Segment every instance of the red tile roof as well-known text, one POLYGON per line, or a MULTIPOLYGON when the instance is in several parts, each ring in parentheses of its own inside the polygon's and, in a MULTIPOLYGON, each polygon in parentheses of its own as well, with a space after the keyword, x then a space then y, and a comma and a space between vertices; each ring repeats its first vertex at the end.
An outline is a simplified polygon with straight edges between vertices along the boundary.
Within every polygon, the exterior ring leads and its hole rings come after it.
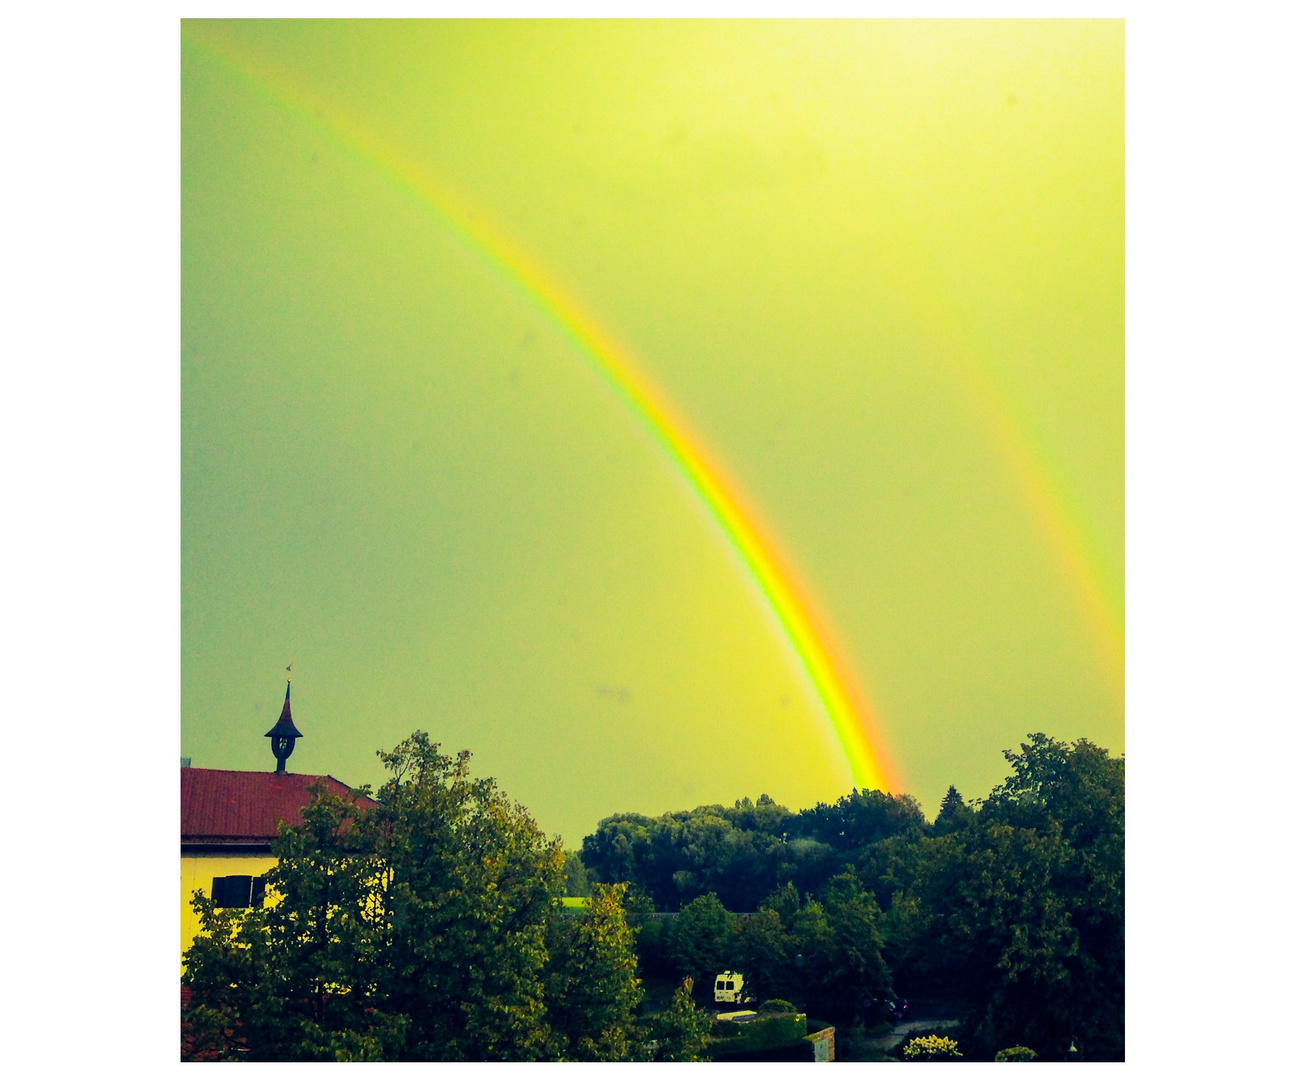
MULTIPOLYGON (((181 768, 181 839, 183 843, 270 840, 277 837, 278 823, 301 824, 301 809, 312 800, 307 787, 318 782, 323 782, 333 794, 347 796, 350 788, 333 777, 266 772, 181 768)), ((358 805, 375 806, 374 800, 359 798, 358 805)))

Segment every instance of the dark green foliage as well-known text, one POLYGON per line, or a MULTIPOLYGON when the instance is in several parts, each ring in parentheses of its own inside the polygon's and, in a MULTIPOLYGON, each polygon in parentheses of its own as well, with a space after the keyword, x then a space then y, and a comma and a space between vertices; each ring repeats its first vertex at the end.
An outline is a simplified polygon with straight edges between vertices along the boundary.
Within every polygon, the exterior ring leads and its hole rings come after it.
POLYGON ((697 1009, 692 996, 693 980, 687 977, 677 989, 667 1009, 653 1017, 649 1031, 654 1047, 652 1054, 654 1061, 691 1062, 706 1060, 706 1048, 715 1020, 710 1012, 697 1009))
POLYGON ((628 924, 636 930, 649 921, 655 912, 655 908, 651 899, 643 890, 636 885, 627 885, 624 897, 624 908, 628 924))
POLYGON ((734 962, 735 940, 737 919, 721 903, 712 892, 689 903, 673 923, 669 932, 668 952, 677 975, 688 976, 709 990, 712 986, 715 975, 727 969, 734 962))
POLYGON ((787 928, 792 926, 793 918, 802 905, 802 899, 792 881, 790 880, 763 899, 760 905, 762 909, 769 909, 775 912, 779 917, 783 926, 787 928))
MULTIPOLYGON (((831 1015, 846 1016, 857 998, 883 998, 893 987, 908 994, 933 993, 967 1007, 964 1035, 975 1056, 989 1061, 998 1048, 1018 1043, 1035 1049, 1043 1060, 1063 1059, 1072 1037, 1086 1059, 1116 1060, 1123 1055, 1123 960, 1124 762, 1085 740, 1069 745, 1039 734, 1006 756, 1013 773, 984 800, 967 804, 954 786, 948 790, 931 825, 911 798, 863 790, 794 814, 766 799, 650 817, 623 814, 606 820, 584 844, 583 859, 596 877, 642 884, 663 911, 712 892, 729 911, 757 913, 740 919, 727 966, 744 971, 751 992, 806 999, 831 1015)), ((639 944, 644 964, 686 970, 687 953, 673 945, 675 925, 639 944)), ((698 946, 699 977, 714 975, 698 946)))
POLYGON ((549 962, 545 979, 548 1020, 553 1035, 553 1055, 565 1060, 600 1061, 630 1060, 640 1040, 634 1024, 643 993, 636 975, 637 961, 633 951, 633 936, 621 905, 626 886, 598 886, 579 919, 555 920, 550 924, 548 939, 549 962))
POLYGON ((731 910, 754 910, 760 897, 773 888, 784 865, 809 861, 810 852, 786 849, 784 830, 794 815, 764 795, 754 804, 748 799, 739 800, 734 807, 708 806, 655 818, 626 813, 604 819, 593 834, 584 838, 581 854, 593 880, 636 883, 652 897, 658 910, 675 911, 694 898, 714 891, 731 910))
POLYGON ((932 835, 939 836, 955 832, 966 827, 974 818, 975 812, 971 807, 967 806, 956 787, 952 785, 948 789, 941 803, 939 812, 932 826, 932 835))
POLYGON ((600 822, 595 833, 585 837, 582 843, 581 856, 594 880, 610 883, 627 882, 636 883, 651 893, 648 882, 653 875, 650 828, 654 820, 637 814, 621 814, 607 818, 600 822))
POLYGON ((710 1045, 712 1058, 745 1052, 769 1049, 784 1046, 805 1039, 807 1032, 806 1017, 791 1011, 787 1014, 760 1017, 747 1022, 717 1021, 713 1033, 715 1037, 710 1045))
POLYGON ((771 993, 788 992, 793 984, 792 959, 795 952, 793 939, 786 931, 782 920, 776 911, 763 907, 757 914, 740 917, 736 952, 738 969, 745 975, 745 984, 750 994, 759 998, 771 993))
POLYGON ((216 909, 211 898, 196 895, 195 906, 201 920, 201 932, 186 955, 186 980, 194 996, 189 1014, 195 1055, 258 1060, 375 1060, 395 1055, 406 1038, 407 1022, 370 995, 352 992, 355 987, 374 983, 381 928, 371 897, 387 883, 386 871, 374 852, 378 834, 369 814, 360 814, 350 802, 318 788, 297 829, 284 829, 277 843, 278 865, 266 876, 270 890, 282 900, 269 909, 216 909))
MULTIPOLYGON (((800 892, 815 892, 847 863, 849 853, 859 858, 894 839, 909 843, 922 835, 927 825, 918 804, 909 796, 894 796, 864 789, 850 793, 831 805, 823 804, 795 815, 763 794, 754 805, 749 799, 738 800, 732 808, 716 805, 654 817, 625 813, 606 818, 583 843, 581 854, 593 880, 635 882, 649 893, 660 911, 676 910, 692 899, 713 891, 730 911, 754 911, 780 882, 793 882, 800 892)), ((885 905, 891 893, 879 898, 885 905)))
POLYGON ((574 924, 557 930, 557 962, 546 973, 548 934, 561 917, 555 904, 562 891, 560 846, 546 839, 523 808, 510 802, 491 781, 471 778, 468 753, 450 759, 420 731, 382 758, 392 777, 376 795, 377 808, 366 811, 318 789, 300 827, 283 829, 274 849, 279 861, 267 877, 271 906, 239 912, 214 909, 210 899, 196 899, 203 929, 184 959, 195 1002, 188 1014, 196 1054, 271 1060, 532 1060, 568 1051, 598 1055, 613 1045, 611 1010, 557 1009, 564 1031, 550 1028, 545 975, 565 986, 578 969, 616 989, 614 1011, 630 1013, 634 960, 617 899, 607 896, 574 924))
POLYGON ((635 950, 641 971, 658 975, 669 975, 671 966, 666 951, 666 933, 669 926, 654 918, 655 911, 651 898, 638 885, 627 885, 623 903, 627 923, 632 930, 635 950))
POLYGON ((203 931, 185 958, 194 1001, 185 1018, 192 1056, 287 1060, 703 1059, 712 1017, 692 1004, 693 979, 707 1002, 719 971, 741 970, 749 995, 795 1002, 840 1022, 873 1022, 894 992, 939 997, 960 1009, 963 1025, 950 1033, 969 1060, 992 1060, 1001 1048, 1027 1047, 1042 1060, 1065 1060, 1071 1040, 1084 1060, 1119 1060, 1123 1057, 1124 764, 1084 739, 1071 745, 1037 734, 1007 757, 1012 774, 985 799, 967 804, 952 786, 930 825, 913 799, 863 790, 795 814, 766 797, 654 817, 626 814, 606 818, 575 856, 546 841, 525 811, 469 772, 467 754, 448 759, 420 732, 384 758, 392 776, 369 813, 320 790, 298 828, 282 830, 266 909, 218 909, 198 898, 203 931), (640 969, 658 984, 685 977, 666 1011, 639 1021, 640 969), (557 905, 563 893, 593 896, 583 913, 563 917, 557 905))
POLYGON ((420 732, 381 758, 393 776, 377 794, 376 847, 384 876, 370 898, 386 952, 375 973, 375 995, 386 1013, 409 1016, 410 1026, 404 1056, 419 1060, 528 1060, 550 1056, 541 973, 546 960, 545 931, 561 889, 562 852, 558 843, 549 843, 523 808, 511 803, 490 780, 471 779, 468 752, 452 759, 445 756, 420 732))
POLYGON ((848 871, 832 879, 826 890, 824 912, 829 934, 827 941, 811 946, 811 953, 818 967, 812 972, 815 991, 812 995, 812 1003, 831 1016, 844 1019, 859 1012, 861 1001, 868 997, 878 997, 889 994, 892 988, 891 975, 882 955, 884 943, 880 928, 882 914, 873 896, 862 888, 859 879, 848 871))
POLYGON ((562 871, 566 896, 573 897, 587 897, 592 895, 592 888, 587 870, 578 852, 566 852, 562 871))
POLYGON ((644 918, 635 929, 635 949, 638 956, 641 970, 645 974, 664 978, 676 976, 676 963, 671 959, 669 946, 673 924, 667 920, 644 918))
POLYGON ((1123 1009, 1124 763, 1084 740, 1071 746, 1037 734, 1017 752, 1006 752, 1015 774, 993 792, 963 829, 922 842, 919 875, 890 918, 890 955, 909 980, 961 994, 969 1002, 968 1034, 981 1058, 1016 1043, 1033 1048, 1043 1060, 1063 1060, 1072 1038, 1087 1060, 1120 1060, 1123 1055, 1123 1009))
POLYGON ((862 789, 841 797, 833 806, 822 803, 799 814, 795 831, 829 845, 838 852, 854 851, 898 835, 914 838, 923 834, 926 822, 922 811, 915 799, 907 795, 894 796, 883 792, 862 789))
POLYGON ((763 1062, 810 1062, 814 1060, 814 1048, 809 1040, 804 1039, 778 1046, 757 1050, 744 1050, 733 1052, 713 1051, 712 1060, 724 1063, 763 1062))
POLYGON ((796 1007, 789 1001, 782 999, 768 999, 762 1003, 759 1009, 759 1013, 780 1013, 797 1012, 796 1007))
POLYGON ((823 902, 810 897, 802 904, 790 882, 766 898, 757 914, 741 917, 734 951, 753 995, 785 994, 810 1003, 828 1015, 846 1019, 859 1013, 862 999, 889 993, 892 978, 883 957, 884 940, 880 926, 883 917, 872 894, 862 887, 856 874, 849 868, 826 883, 823 902))

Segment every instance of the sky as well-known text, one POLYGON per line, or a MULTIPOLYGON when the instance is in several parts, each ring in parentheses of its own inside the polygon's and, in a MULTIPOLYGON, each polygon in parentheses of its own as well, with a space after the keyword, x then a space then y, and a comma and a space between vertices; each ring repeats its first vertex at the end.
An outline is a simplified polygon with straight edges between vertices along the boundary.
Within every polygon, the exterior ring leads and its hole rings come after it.
POLYGON ((1124 96, 1122 22, 186 22, 181 35, 182 751, 199 768, 274 768, 265 733, 277 719, 289 662, 299 743, 288 767, 361 784, 384 778, 375 754, 419 727, 497 781, 571 848, 611 812, 657 813, 766 793, 797 810, 865 783, 915 795, 931 817, 949 783, 978 798, 1006 775, 1002 753, 1034 730, 1123 750, 1124 500, 1124 96), (703 475, 748 523, 743 543, 703 475))

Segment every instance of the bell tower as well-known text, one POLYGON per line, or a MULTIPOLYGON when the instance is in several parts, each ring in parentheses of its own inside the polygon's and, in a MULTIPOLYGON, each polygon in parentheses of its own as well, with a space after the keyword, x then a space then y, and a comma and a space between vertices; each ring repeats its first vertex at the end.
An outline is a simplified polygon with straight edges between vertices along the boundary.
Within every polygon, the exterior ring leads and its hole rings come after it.
POLYGON ((291 683, 288 678, 284 705, 277 723, 265 736, 271 739, 271 748, 277 762, 276 775, 286 774, 285 763, 293 751, 296 739, 303 737, 293 723, 290 700, 291 683))

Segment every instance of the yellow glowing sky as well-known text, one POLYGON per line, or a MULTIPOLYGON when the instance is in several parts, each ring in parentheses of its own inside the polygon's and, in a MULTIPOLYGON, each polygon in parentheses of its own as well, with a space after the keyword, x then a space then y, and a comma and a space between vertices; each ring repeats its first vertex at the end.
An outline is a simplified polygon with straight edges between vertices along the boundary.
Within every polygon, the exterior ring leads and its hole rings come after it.
POLYGON ((262 768, 291 658, 300 743, 290 768, 360 782, 380 779, 373 753, 420 726, 491 774, 572 847, 607 812, 668 810, 766 792, 796 808, 846 791, 851 776, 815 694, 711 520, 643 428, 552 323, 481 251, 338 134, 344 122, 419 165, 532 256, 615 336, 729 474, 785 552, 856 674, 903 785, 932 812, 948 783, 980 796, 1005 772, 999 752, 1033 729, 1123 750, 1123 26, 1107 22, 184 23, 182 38, 182 749, 199 767, 262 768))

